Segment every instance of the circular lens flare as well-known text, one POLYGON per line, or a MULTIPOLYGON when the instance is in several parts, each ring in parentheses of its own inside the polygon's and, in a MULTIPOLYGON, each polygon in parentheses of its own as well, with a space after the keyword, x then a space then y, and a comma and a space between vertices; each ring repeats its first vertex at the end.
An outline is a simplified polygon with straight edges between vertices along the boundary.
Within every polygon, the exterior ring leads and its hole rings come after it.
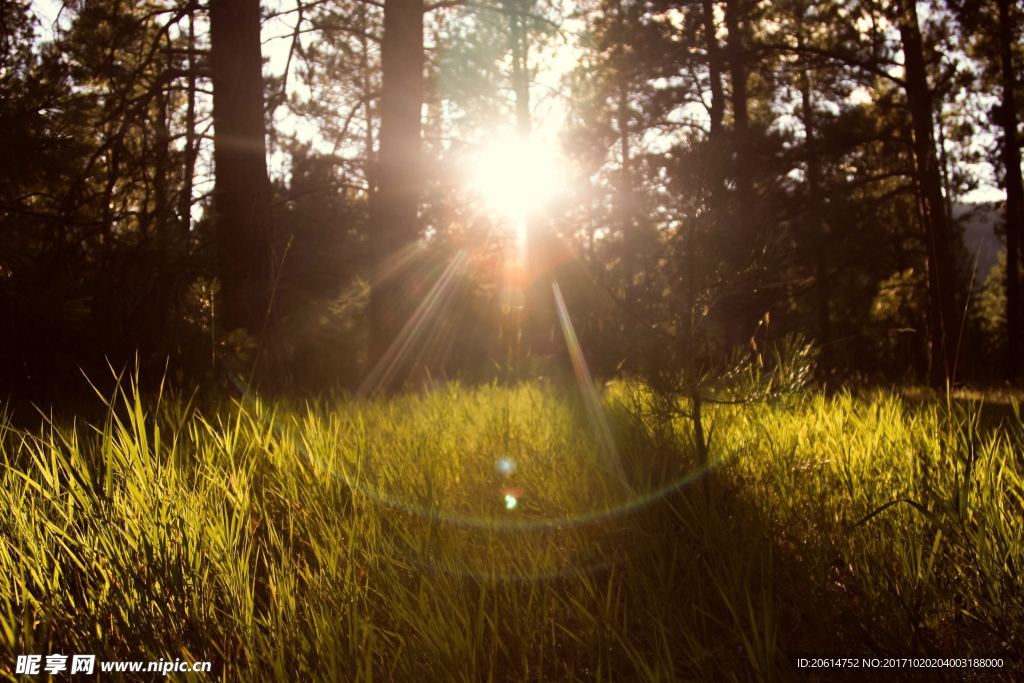
POLYGON ((507 457, 502 457, 497 460, 496 464, 496 468, 499 473, 507 477, 515 471, 516 467, 515 461, 507 457))

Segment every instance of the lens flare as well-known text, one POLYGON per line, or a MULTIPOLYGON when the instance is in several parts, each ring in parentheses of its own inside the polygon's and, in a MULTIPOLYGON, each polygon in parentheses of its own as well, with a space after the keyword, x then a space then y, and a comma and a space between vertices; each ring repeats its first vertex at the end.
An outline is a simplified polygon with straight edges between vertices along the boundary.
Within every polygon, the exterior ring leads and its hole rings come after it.
POLYGON ((507 477, 516 470, 516 464, 512 459, 505 457, 497 459, 496 468, 499 473, 507 477))
POLYGON ((439 315, 449 304, 455 289, 454 284, 465 268, 467 257, 466 252, 459 250, 421 301, 413 314, 405 324, 397 337, 370 372, 360 387, 358 394, 364 396, 376 394, 387 383, 402 364, 410 355, 416 343, 421 343, 424 332, 432 321, 436 323, 439 315))
POLYGON ((519 136, 506 134, 498 137, 482 147, 470 156, 468 166, 469 186, 491 211, 514 222, 517 233, 524 229, 526 216, 542 209, 560 193, 566 182, 563 161, 557 157, 555 146, 549 145, 543 146, 519 136))
POLYGON ((587 413, 588 418, 594 431, 597 443, 603 457, 605 468, 615 476, 626 492, 631 492, 602 404, 595 387, 558 283, 551 282, 559 319, 569 354, 587 413))

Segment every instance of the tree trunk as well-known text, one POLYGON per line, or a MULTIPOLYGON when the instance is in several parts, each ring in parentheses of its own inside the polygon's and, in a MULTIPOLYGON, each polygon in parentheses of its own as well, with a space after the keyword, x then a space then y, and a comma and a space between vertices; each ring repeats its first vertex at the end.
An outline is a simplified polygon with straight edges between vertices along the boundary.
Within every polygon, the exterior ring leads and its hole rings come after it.
POLYGON ((1016 76, 1012 62, 1013 35, 1009 0, 998 0, 999 22, 999 41, 1003 100, 1001 105, 1000 116, 1003 132, 1002 151, 1006 197, 1006 226, 1007 246, 1006 275, 1007 373, 1011 379, 1017 378, 1021 370, 1021 350, 1024 337, 1020 274, 1024 245, 1024 183, 1022 183, 1020 147, 1017 138, 1017 112, 1015 100, 1016 76))
POLYGON ((405 323, 415 311, 416 303, 412 279, 406 269, 388 274, 388 262, 415 244, 419 234, 418 210, 422 179, 421 152, 421 111, 424 89, 423 0, 387 0, 384 10, 384 32, 381 49, 382 75, 378 161, 373 178, 376 189, 370 200, 370 245, 374 273, 369 304, 371 377, 376 376, 374 390, 390 391, 399 388, 404 382, 408 372, 397 352, 399 347, 395 344, 405 323))
POLYGON ((187 64, 188 78, 185 130, 183 179, 178 209, 182 245, 187 243, 191 229, 191 219, 195 166, 197 154, 196 131, 196 67, 195 60, 196 42, 194 13, 190 10, 188 14, 189 26, 187 47, 188 51, 187 64))
POLYGON ((914 0, 899 0, 897 21, 901 37, 905 64, 905 87, 913 131, 913 146, 916 163, 918 192, 921 200, 928 265, 929 333, 931 345, 929 379, 932 386, 942 386, 952 378, 959 327, 955 306, 955 272, 952 229, 947 219, 940 172, 934 141, 934 112, 933 93, 928 83, 921 34, 914 0))
POLYGON ((745 34, 746 30, 745 8, 742 6, 743 0, 729 0, 726 4, 725 16, 728 33, 729 64, 732 88, 731 98, 733 109, 733 130, 735 159, 734 174, 740 204, 748 206, 753 202, 751 176, 749 172, 749 124, 745 34))
POLYGON ((372 197, 375 192, 375 181, 372 170, 374 166, 375 149, 373 128, 374 124, 372 105, 372 90, 370 66, 370 50, 368 37, 369 23, 365 3, 359 3, 360 50, 360 61, 361 83, 363 102, 363 115, 365 128, 364 135, 364 144, 365 172, 367 188, 367 196, 372 197))
MULTIPOLYGON (((732 155, 728 169, 729 176, 733 179, 735 190, 729 199, 724 223, 719 223, 718 232, 723 240, 723 255, 736 274, 746 271, 757 257, 757 248, 762 244, 760 224, 752 170, 752 155, 748 105, 748 21, 746 0, 727 0, 725 8, 725 21, 728 33, 726 48, 728 54, 731 88, 730 98, 733 116, 730 151, 732 155)), ((725 335, 730 345, 750 345, 755 329, 754 324, 764 313, 761 298, 753 284, 745 283, 723 298, 719 306, 722 313, 725 335)))
POLYGON ((155 109, 153 120, 155 136, 155 146, 153 162, 153 198, 152 221, 161 250, 161 257, 165 262, 171 259, 177 226, 172 219, 173 207, 169 198, 169 191, 173 176, 171 172, 170 159, 171 155, 169 98, 167 89, 161 87, 154 99, 155 109))
POLYGON ((213 202, 221 291, 221 328, 227 330, 242 328, 259 336, 269 320, 273 258, 269 184, 266 158, 259 0, 210 0, 211 63, 213 80, 215 184, 213 202))
POLYGON ((708 185, 707 203, 708 212, 705 221, 691 223, 688 251, 686 309, 684 319, 686 326, 685 333, 691 344, 691 349, 687 351, 688 356, 693 357, 692 341, 695 321, 698 316, 696 309, 696 273, 701 241, 708 235, 722 234, 722 227, 729 225, 725 178, 726 170, 731 164, 723 146, 726 100, 722 82, 723 66, 723 50, 718 40, 713 0, 702 0, 702 15, 705 49, 711 98, 709 110, 709 133, 707 143, 706 181, 708 185))
POLYGON ((722 146, 726 103, 722 82, 723 64, 723 53, 717 38, 717 31, 714 14, 714 1, 704 0, 702 4, 705 48, 711 97, 709 113, 708 157, 710 161, 707 165, 708 171, 707 181, 709 185, 708 201, 712 235, 721 226, 726 224, 727 205, 725 196, 724 173, 726 166, 723 162, 722 146))
MULTIPOLYGON (((827 248, 829 240, 822 190, 822 175, 821 162, 818 155, 818 145, 812 94, 810 66, 803 64, 800 71, 801 116, 805 131, 806 183, 807 192, 808 232, 815 247, 815 274, 818 341, 821 347, 821 361, 827 369, 831 364, 831 347, 832 329, 830 313, 831 289, 827 248)), ((802 50, 804 42, 803 16, 798 16, 798 49, 802 50)))
POLYGON ((622 0, 616 0, 616 62, 615 68, 616 80, 616 123, 621 156, 621 163, 617 179, 618 185, 614 199, 614 211, 617 223, 622 235, 625 294, 628 305, 634 306, 638 299, 638 289, 636 279, 640 264, 640 246, 637 239, 634 218, 632 165, 630 142, 630 112, 629 108, 630 86, 630 71, 627 66, 628 56, 624 48, 627 38, 625 30, 628 19, 624 16, 626 9, 622 0))
POLYGON ((721 74, 722 70, 720 48, 718 42, 714 14, 714 3, 710 0, 703 0, 702 4, 706 55, 708 65, 711 97, 710 115, 710 137, 713 142, 720 139, 723 125, 725 104, 721 80, 721 74))

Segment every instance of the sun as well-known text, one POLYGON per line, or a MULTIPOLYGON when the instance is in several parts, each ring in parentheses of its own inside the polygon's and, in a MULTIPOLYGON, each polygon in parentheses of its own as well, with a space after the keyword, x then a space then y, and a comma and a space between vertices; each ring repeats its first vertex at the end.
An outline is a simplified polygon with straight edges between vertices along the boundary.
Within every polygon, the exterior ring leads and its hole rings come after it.
POLYGON ((542 210, 563 191, 565 185, 564 162, 557 153, 557 145, 542 145, 514 134, 506 134, 493 139, 470 154, 467 172, 467 185, 490 211, 500 217, 517 223, 542 210))

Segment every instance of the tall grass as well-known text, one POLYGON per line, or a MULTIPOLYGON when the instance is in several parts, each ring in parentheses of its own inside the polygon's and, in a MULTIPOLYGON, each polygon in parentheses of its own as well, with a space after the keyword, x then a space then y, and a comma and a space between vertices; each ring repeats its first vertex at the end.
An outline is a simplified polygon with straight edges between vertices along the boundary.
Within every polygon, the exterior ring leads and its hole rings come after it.
POLYGON ((29 431, 1 418, 0 640, 9 678, 16 653, 96 653, 100 659, 212 659, 216 677, 232 680, 736 680, 789 678, 798 654, 1005 656, 1007 680, 1022 644, 1022 424, 1018 412, 991 426, 977 409, 881 394, 870 397, 803 395, 781 404, 712 410, 714 467, 700 487, 686 425, 655 422, 640 390, 620 385, 606 392, 605 407, 630 486, 605 467, 587 411, 572 393, 547 384, 446 389, 374 402, 342 399, 306 404, 233 401, 201 411, 182 398, 144 394, 130 382, 108 402, 107 418, 94 425, 45 417, 29 431))

